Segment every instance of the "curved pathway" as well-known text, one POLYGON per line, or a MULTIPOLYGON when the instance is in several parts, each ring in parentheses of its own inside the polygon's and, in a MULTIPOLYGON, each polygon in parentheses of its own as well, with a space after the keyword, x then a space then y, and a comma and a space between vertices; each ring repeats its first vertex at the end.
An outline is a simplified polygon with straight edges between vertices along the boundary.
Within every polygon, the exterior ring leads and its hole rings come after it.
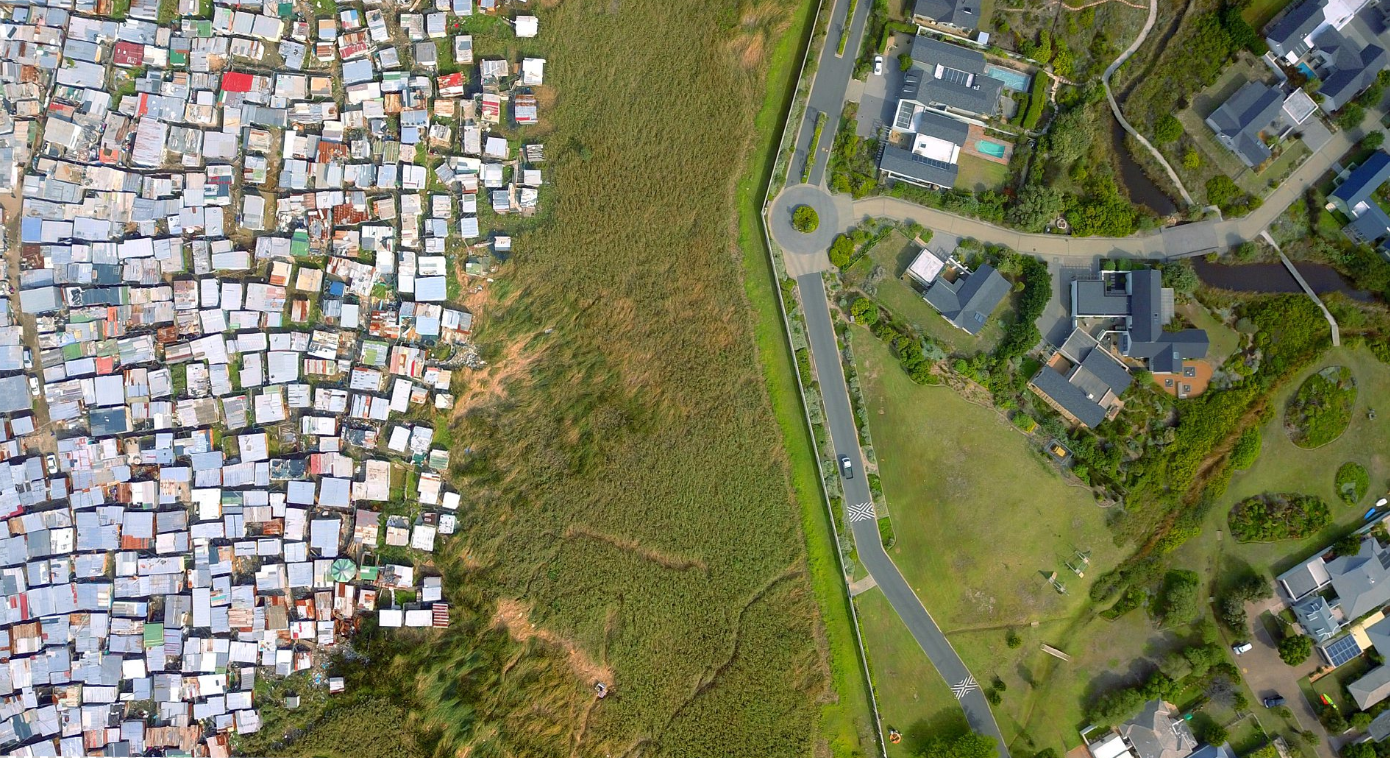
POLYGON ((1150 151, 1167 173, 1170 179, 1178 189, 1188 206, 1195 205, 1194 201, 1173 169, 1155 147, 1126 120, 1117 104, 1110 86, 1110 77, 1144 42, 1155 24, 1157 16, 1157 0, 1149 0, 1149 14, 1144 26, 1137 38, 1118 58, 1107 67, 1101 78, 1109 104, 1116 118, 1125 130, 1131 134, 1150 151))

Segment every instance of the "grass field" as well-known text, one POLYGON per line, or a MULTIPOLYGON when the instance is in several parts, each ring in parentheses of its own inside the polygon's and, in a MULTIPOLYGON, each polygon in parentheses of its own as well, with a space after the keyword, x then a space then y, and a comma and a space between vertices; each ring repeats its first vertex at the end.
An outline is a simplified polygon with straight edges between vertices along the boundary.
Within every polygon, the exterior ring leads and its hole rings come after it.
POLYGON ((920 735, 943 723, 949 723, 961 718, 961 711, 949 688, 879 589, 872 589, 854 598, 859 613, 861 632, 864 638, 885 729, 895 728, 904 734, 904 741, 887 746, 889 758, 908 758, 917 754, 921 746, 920 735))
MULTIPOLYGON (((1098 619, 1086 598, 1089 581, 1123 558, 1105 525, 1105 515, 1085 489, 1068 486, 1017 431, 990 409, 973 405, 948 388, 917 386, 900 371, 883 345, 861 330, 854 330, 853 345, 860 369, 884 489, 897 540, 890 554, 977 678, 984 684, 998 677, 1008 686, 995 717, 1011 746, 1070 747, 1078 744, 1082 703, 1096 680, 1104 684, 1126 679, 1133 658, 1165 651, 1177 639, 1155 632, 1143 611, 1133 612, 1112 623, 1098 619), (1087 580, 1076 577, 1065 566, 1077 549, 1091 551, 1087 580), (1071 653, 1074 662, 1065 664, 1039 651, 1043 642, 1071 653), (1069 592, 1063 597, 1049 587, 1045 576, 1055 570, 1069 592), (1011 627, 1022 636, 1022 645, 1014 650, 1006 646, 1006 633, 1011 627)), ((880 708, 886 714, 903 712, 902 695, 879 684, 880 708)), ((875 641, 866 642, 874 659, 875 641)), ((885 675, 875 668, 876 682, 885 675)))
POLYGON ((1366 416, 1377 400, 1390 397, 1390 368, 1378 361, 1367 349, 1332 348, 1317 362, 1289 381, 1270 402, 1276 411, 1262 429, 1261 455, 1248 471, 1236 472, 1226 494, 1213 509, 1201 534, 1175 552, 1175 563, 1207 562, 1220 548, 1225 562, 1246 564, 1258 571, 1278 574, 1360 523, 1366 504, 1383 495, 1390 480, 1390 451, 1383 442, 1390 437, 1390 422, 1382 412, 1374 421, 1366 416), (1283 428, 1283 407, 1305 378, 1323 368, 1335 365, 1349 366, 1360 389, 1347 432, 1333 442, 1311 451, 1294 445, 1283 428), (1266 492, 1294 492, 1319 496, 1331 506, 1334 524, 1306 540, 1240 544, 1228 539, 1222 545, 1217 533, 1226 529, 1226 513, 1235 502, 1266 492), (1336 496, 1335 471, 1348 460, 1362 464, 1370 474, 1371 489, 1360 507, 1347 506, 1336 496))
MULTIPOLYGON (((762 370, 774 332, 752 316, 767 314, 767 284, 737 256, 739 181, 778 119, 757 115, 768 87, 799 62, 795 43, 782 44, 790 26, 804 31, 808 3, 682 3, 630 0, 618 4, 576 2, 542 9, 540 47, 552 63, 546 87, 557 92, 542 130, 550 172, 541 217, 524 230, 475 328, 482 352, 498 371, 458 377, 467 398, 454 425, 453 479, 466 498, 460 533, 436 554, 455 619, 447 633, 381 635, 365 629, 359 643, 374 665, 350 674, 350 690, 389 696, 411 713, 423 753, 555 756, 620 754, 804 756, 818 750, 846 756, 865 753, 852 710, 863 696, 833 692, 835 681, 848 681, 845 635, 823 625, 816 605, 827 587, 809 571, 803 516, 793 488, 808 489, 804 459, 789 458, 773 400, 786 405, 785 365, 762 370), (600 703, 591 692, 595 678, 609 682, 612 694, 600 703), (845 714, 824 707, 839 700, 845 714)), ((828 549, 820 544, 809 557, 819 578, 828 549)), ((346 753, 345 743, 313 746, 313 752, 346 753)), ((845 629, 843 606, 831 623, 845 629)))
POLYGON ((1262 27, 1275 17, 1281 10, 1289 4, 1291 0, 1252 0, 1241 11, 1242 17, 1258 32, 1262 31, 1262 27))
POLYGON ((953 187, 973 191, 996 190, 1003 186, 1009 179, 1008 166, 971 155, 962 153, 958 158, 959 172, 953 187))

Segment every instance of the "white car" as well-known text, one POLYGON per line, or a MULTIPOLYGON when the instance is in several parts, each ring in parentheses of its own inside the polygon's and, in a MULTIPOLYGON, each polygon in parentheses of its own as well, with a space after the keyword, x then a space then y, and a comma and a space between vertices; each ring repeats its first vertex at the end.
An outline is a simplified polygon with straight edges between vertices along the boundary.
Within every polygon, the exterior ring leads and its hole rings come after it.
POLYGON ((40 386, 37 377, 30 376, 28 380, 31 396, 38 398, 40 394, 40 386))
POLYGON ((49 475, 56 475, 58 472, 58 462, 55 454, 50 453, 45 456, 45 462, 49 475))
POLYGON ((1235 655, 1241 655, 1253 649, 1253 645, 1248 642, 1244 642, 1234 645, 1232 649, 1235 655))
POLYGON ((25 370, 33 369, 33 360, 32 351, 26 347, 22 352, 23 360, 23 366, 25 370))
POLYGON ((873 70, 874 75, 882 75, 884 60, 882 54, 874 57, 873 70))

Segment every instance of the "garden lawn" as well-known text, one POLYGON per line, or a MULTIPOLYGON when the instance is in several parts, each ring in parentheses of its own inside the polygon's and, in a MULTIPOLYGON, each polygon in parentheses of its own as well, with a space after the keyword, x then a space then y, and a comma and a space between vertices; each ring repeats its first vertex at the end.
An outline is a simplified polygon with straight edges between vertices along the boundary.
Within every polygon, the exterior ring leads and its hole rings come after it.
POLYGON ((1258 32, 1285 7, 1290 4, 1290 0, 1253 0, 1244 7, 1241 12, 1242 17, 1258 32))
POLYGON ((889 758, 909 758, 921 744, 913 735, 923 731, 922 724, 934 725, 960 718, 960 709, 948 686, 880 590, 876 588, 859 595, 854 601, 859 615, 861 633, 867 654, 884 729, 897 728, 906 738, 897 745, 887 744, 889 758))
POLYGON ((954 186, 956 188, 975 192, 1000 189, 1009 179, 1008 166, 972 155, 961 153, 958 160, 959 170, 954 186))
POLYGON ((1178 306, 1177 311, 1192 322, 1195 327, 1206 331, 1210 342, 1206 360, 1215 367, 1221 366, 1225 361, 1240 345, 1240 333, 1228 325, 1195 300, 1190 300, 1178 306))
POLYGON ((1225 495, 1211 511, 1200 535, 1177 549, 1174 565, 1204 565, 1220 548, 1224 565, 1245 564, 1270 576, 1280 573, 1362 523, 1365 505, 1383 494, 1390 477, 1390 451, 1383 442, 1390 437, 1390 421, 1383 412, 1374 420, 1367 419, 1367 410, 1376 399, 1390 398, 1390 368, 1381 363, 1367 349, 1342 347, 1328 350, 1321 359, 1291 380, 1271 399, 1272 417, 1262 428, 1262 446, 1260 456, 1249 470, 1236 472, 1225 495), (1283 428, 1283 409, 1290 395, 1313 373, 1334 364, 1349 367, 1359 387, 1348 430, 1333 442, 1313 450, 1296 447, 1283 428), (1230 507, 1244 498, 1268 492, 1289 492, 1316 495, 1328 503, 1332 511, 1333 524, 1307 539, 1238 545, 1227 533, 1223 542, 1217 532, 1227 532, 1226 517, 1230 507), (1334 473, 1347 461, 1359 462, 1370 473, 1371 491, 1358 507, 1346 506, 1337 496, 1334 473))

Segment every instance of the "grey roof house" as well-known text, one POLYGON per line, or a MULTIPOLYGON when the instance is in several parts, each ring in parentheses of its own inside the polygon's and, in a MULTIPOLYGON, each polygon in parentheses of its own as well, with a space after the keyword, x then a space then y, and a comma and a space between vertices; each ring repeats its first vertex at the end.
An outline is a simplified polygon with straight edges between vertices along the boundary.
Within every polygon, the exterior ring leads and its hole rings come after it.
POLYGON ((961 29, 974 30, 979 26, 980 0, 917 0, 913 8, 913 19, 918 23, 932 22, 961 29))
POLYGON ((1329 200, 1335 207, 1352 220, 1345 230, 1352 237, 1371 244, 1390 236, 1390 216, 1376 201, 1373 195, 1390 177, 1390 154, 1378 149, 1348 176, 1329 196, 1329 200))
POLYGON ((1386 26, 1378 5, 1364 0, 1306 0, 1290 9, 1266 31, 1266 41, 1272 53, 1286 65, 1303 64, 1322 82, 1320 90, 1325 110, 1334 111, 1339 109, 1372 83, 1377 72, 1390 63, 1383 40, 1386 26))
POLYGON ((904 76, 899 99, 947 108, 975 115, 990 116, 997 112, 1003 81, 987 76, 985 59, 982 53, 926 36, 916 36, 913 41, 911 55, 914 65, 904 76))
POLYGON ((909 104, 905 113, 900 104, 899 118, 895 123, 895 131, 904 132, 910 141, 911 148, 887 145, 880 160, 880 169, 891 178, 915 184, 950 188, 957 178, 959 153, 968 138, 969 126, 964 122, 909 104))
POLYGON ((923 249, 909 269, 909 275, 927 288, 922 297, 955 326, 971 334, 978 334, 990 316, 1011 290, 1011 283, 989 264, 982 264, 973 273, 953 265, 959 274, 953 279, 938 275, 946 266, 933 252, 923 249), (919 265, 924 260, 934 265, 928 266, 919 265))
POLYGON ((1198 329, 1167 331, 1163 328, 1173 319, 1173 290, 1162 286, 1161 272, 1151 269, 1124 272, 1103 272, 1099 280, 1073 280, 1071 288, 1073 327, 1079 327, 1082 320, 1107 320, 1105 333, 1113 335, 1121 355, 1143 362, 1150 371, 1157 374, 1174 373, 1183 370, 1183 361, 1205 358, 1210 342, 1205 331, 1198 329))
POLYGON ((1215 133, 1219 141, 1238 156, 1247 167, 1258 167, 1271 157, 1271 151, 1264 138, 1281 139, 1313 114, 1317 107, 1310 97, 1300 89, 1286 96, 1282 89, 1259 82, 1247 82, 1204 121, 1215 133))
POLYGON ((1084 330, 1075 329, 1055 356, 1030 380, 1029 387, 1066 418, 1091 428, 1098 426, 1112 413, 1122 407, 1119 398, 1133 381, 1125 366, 1099 345, 1098 341, 1084 330))

